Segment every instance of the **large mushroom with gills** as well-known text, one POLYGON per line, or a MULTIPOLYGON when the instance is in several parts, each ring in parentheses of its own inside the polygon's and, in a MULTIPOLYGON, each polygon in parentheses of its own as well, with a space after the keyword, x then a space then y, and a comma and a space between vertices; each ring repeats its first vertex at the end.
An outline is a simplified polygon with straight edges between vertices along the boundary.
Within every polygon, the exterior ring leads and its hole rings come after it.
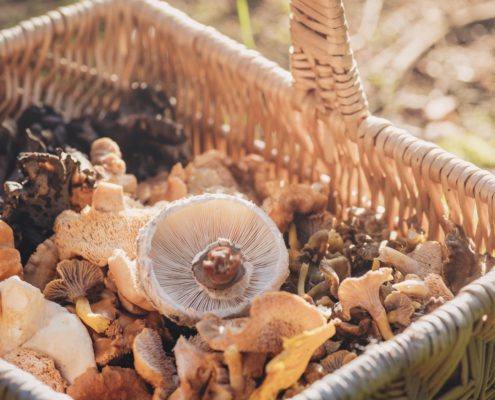
POLYGON ((138 237, 137 265, 139 277, 146 295, 158 311, 182 325, 192 326, 206 314, 212 313, 221 318, 245 314, 254 297, 265 292, 279 289, 288 275, 288 253, 282 236, 277 227, 264 211, 253 203, 238 197, 222 194, 205 194, 176 201, 164 209, 142 228, 138 237))

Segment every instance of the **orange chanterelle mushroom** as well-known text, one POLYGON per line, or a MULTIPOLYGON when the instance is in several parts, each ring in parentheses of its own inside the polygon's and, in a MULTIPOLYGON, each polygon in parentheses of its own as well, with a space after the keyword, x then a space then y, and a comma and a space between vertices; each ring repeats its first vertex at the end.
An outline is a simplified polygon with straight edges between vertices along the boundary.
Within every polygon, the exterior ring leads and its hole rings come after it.
POLYGON ((253 203, 238 197, 220 194, 207 194, 176 201, 166 208, 141 229, 138 240, 138 251, 137 266, 142 285, 147 295, 158 311, 182 324, 191 326, 205 315, 211 312, 222 318, 245 313, 254 297, 264 292, 279 289, 288 275, 288 253, 281 233, 264 211, 253 203))

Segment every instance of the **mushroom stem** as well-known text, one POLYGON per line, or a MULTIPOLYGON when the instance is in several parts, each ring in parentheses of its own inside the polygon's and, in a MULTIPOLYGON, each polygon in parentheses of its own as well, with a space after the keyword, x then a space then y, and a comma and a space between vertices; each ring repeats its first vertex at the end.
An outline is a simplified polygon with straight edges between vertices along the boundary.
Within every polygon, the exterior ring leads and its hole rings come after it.
POLYGON ((399 270, 404 276, 408 274, 417 274, 423 269, 419 262, 410 257, 409 256, 389 247, 384 247, 380 253, 379 260, 385 263, 391 264, 399 270))
POLYGON ((218 285, 224 285, 232 281, 235 277, 242 262, 240 253, 234 252, 232 248, 227 246, 218 246, 209 251, 206 259, 202 263, 203 271, 213 284, 218 285))
POLYGON ((378 328, 382 336, 385 340, 388 340, 394 337, 394 335, 391 329, 386 312, 384 312, 386 311, 382 309, 378 311, 371 314, 370 312, 370 314, 373 319, 377 325, 378 328))
POLYGON ((309 269, 309 264, 304 262, 301 266, 299 274, 298 285, 298 294, 302 297, 305 293, 305 284, 309 269))
POLYGON ((224 352, 224 358, 229 370, 229 376, 230 384, 234 390, 237 398, 241 398, 244 390, 244 379, 242 367, 242 356, 235 345, 230 345, 224 352))
POLYGON ((297 230, 296 226, 293 222, 289 227, 288 238, 289 246, 291 250, 294 250, 299 251, 300 249, 300 244, 297 235, 297 230))
POLYGON ((217 241, 211 244, 204 250, 196 255, 192 262, 193 273, 197 281, 208 289, 221 290, 231 287, 245 276, 244 258, 240 250, 228 239, 219 238, 217 241))
POLYGON ((93 329, 98 333, 103 333, 108 327, 111 321, 103 315, 92 312, 91 307, 87 298, 85 297, 79 297, 75 300, 76 312, 77 316, 87 325, 93 329))
POLYGON ((329 288, 329 286, 326 280, 325 280, 321 282, 312 287, 306 294, 313 298, 322 294, 326 292, 329 288))

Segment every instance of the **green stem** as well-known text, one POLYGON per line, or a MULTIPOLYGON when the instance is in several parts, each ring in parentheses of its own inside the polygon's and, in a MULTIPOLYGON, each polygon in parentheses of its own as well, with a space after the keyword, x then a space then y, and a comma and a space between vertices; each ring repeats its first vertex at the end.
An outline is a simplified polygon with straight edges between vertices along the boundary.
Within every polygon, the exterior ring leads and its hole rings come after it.
POLYGON ((242 39, 247 48, 255 48, 255 44, 253 36, 248 4, 246 0, 237 0, 237 9, 241 32, 242 39))

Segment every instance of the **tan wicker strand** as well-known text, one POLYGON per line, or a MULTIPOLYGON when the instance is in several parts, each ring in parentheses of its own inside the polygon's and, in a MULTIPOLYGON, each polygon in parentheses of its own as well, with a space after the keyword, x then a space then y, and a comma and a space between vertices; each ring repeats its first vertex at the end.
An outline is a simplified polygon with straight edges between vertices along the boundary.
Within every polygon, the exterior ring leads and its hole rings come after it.
MULTIPOLYGON (((293 75, 251 50, 192 20, 166 3, 154 0, 100 0, 80 2, 0 32, 0 118, 15 117, 29 102, 45 102, 62 110, 67 119, 88 113, 104 113, 116 106, 123 92, 134 84, 158 85, 176 100, 177 116, 193 144, 195 154, 214 147, 236 159, 255 151, 273 161, 275 165, 266 178, 281 178, 296 182, 310 182, 324 175, 330 178, 330 210, 344 216, 348 206, 384 206, 388 223, 405 231, 411 222, 428 231, 432 238, 441 238, 444 213, 463 226, 479 248, 492 252, 495 248, 495 179, 491 174, 397 128, 388 121, 369 115, 358 72, 349 44, 342 4, 339 0, 292 0, 293 51, 291 57, 293 75)), ((422 398, 464 399, 471 398, 495 398, 495 271, 467 286, 456 299, 415 323, 401 335, 370 350, 348 365, 309 388, 299 398, 365 399, 422 398)))

